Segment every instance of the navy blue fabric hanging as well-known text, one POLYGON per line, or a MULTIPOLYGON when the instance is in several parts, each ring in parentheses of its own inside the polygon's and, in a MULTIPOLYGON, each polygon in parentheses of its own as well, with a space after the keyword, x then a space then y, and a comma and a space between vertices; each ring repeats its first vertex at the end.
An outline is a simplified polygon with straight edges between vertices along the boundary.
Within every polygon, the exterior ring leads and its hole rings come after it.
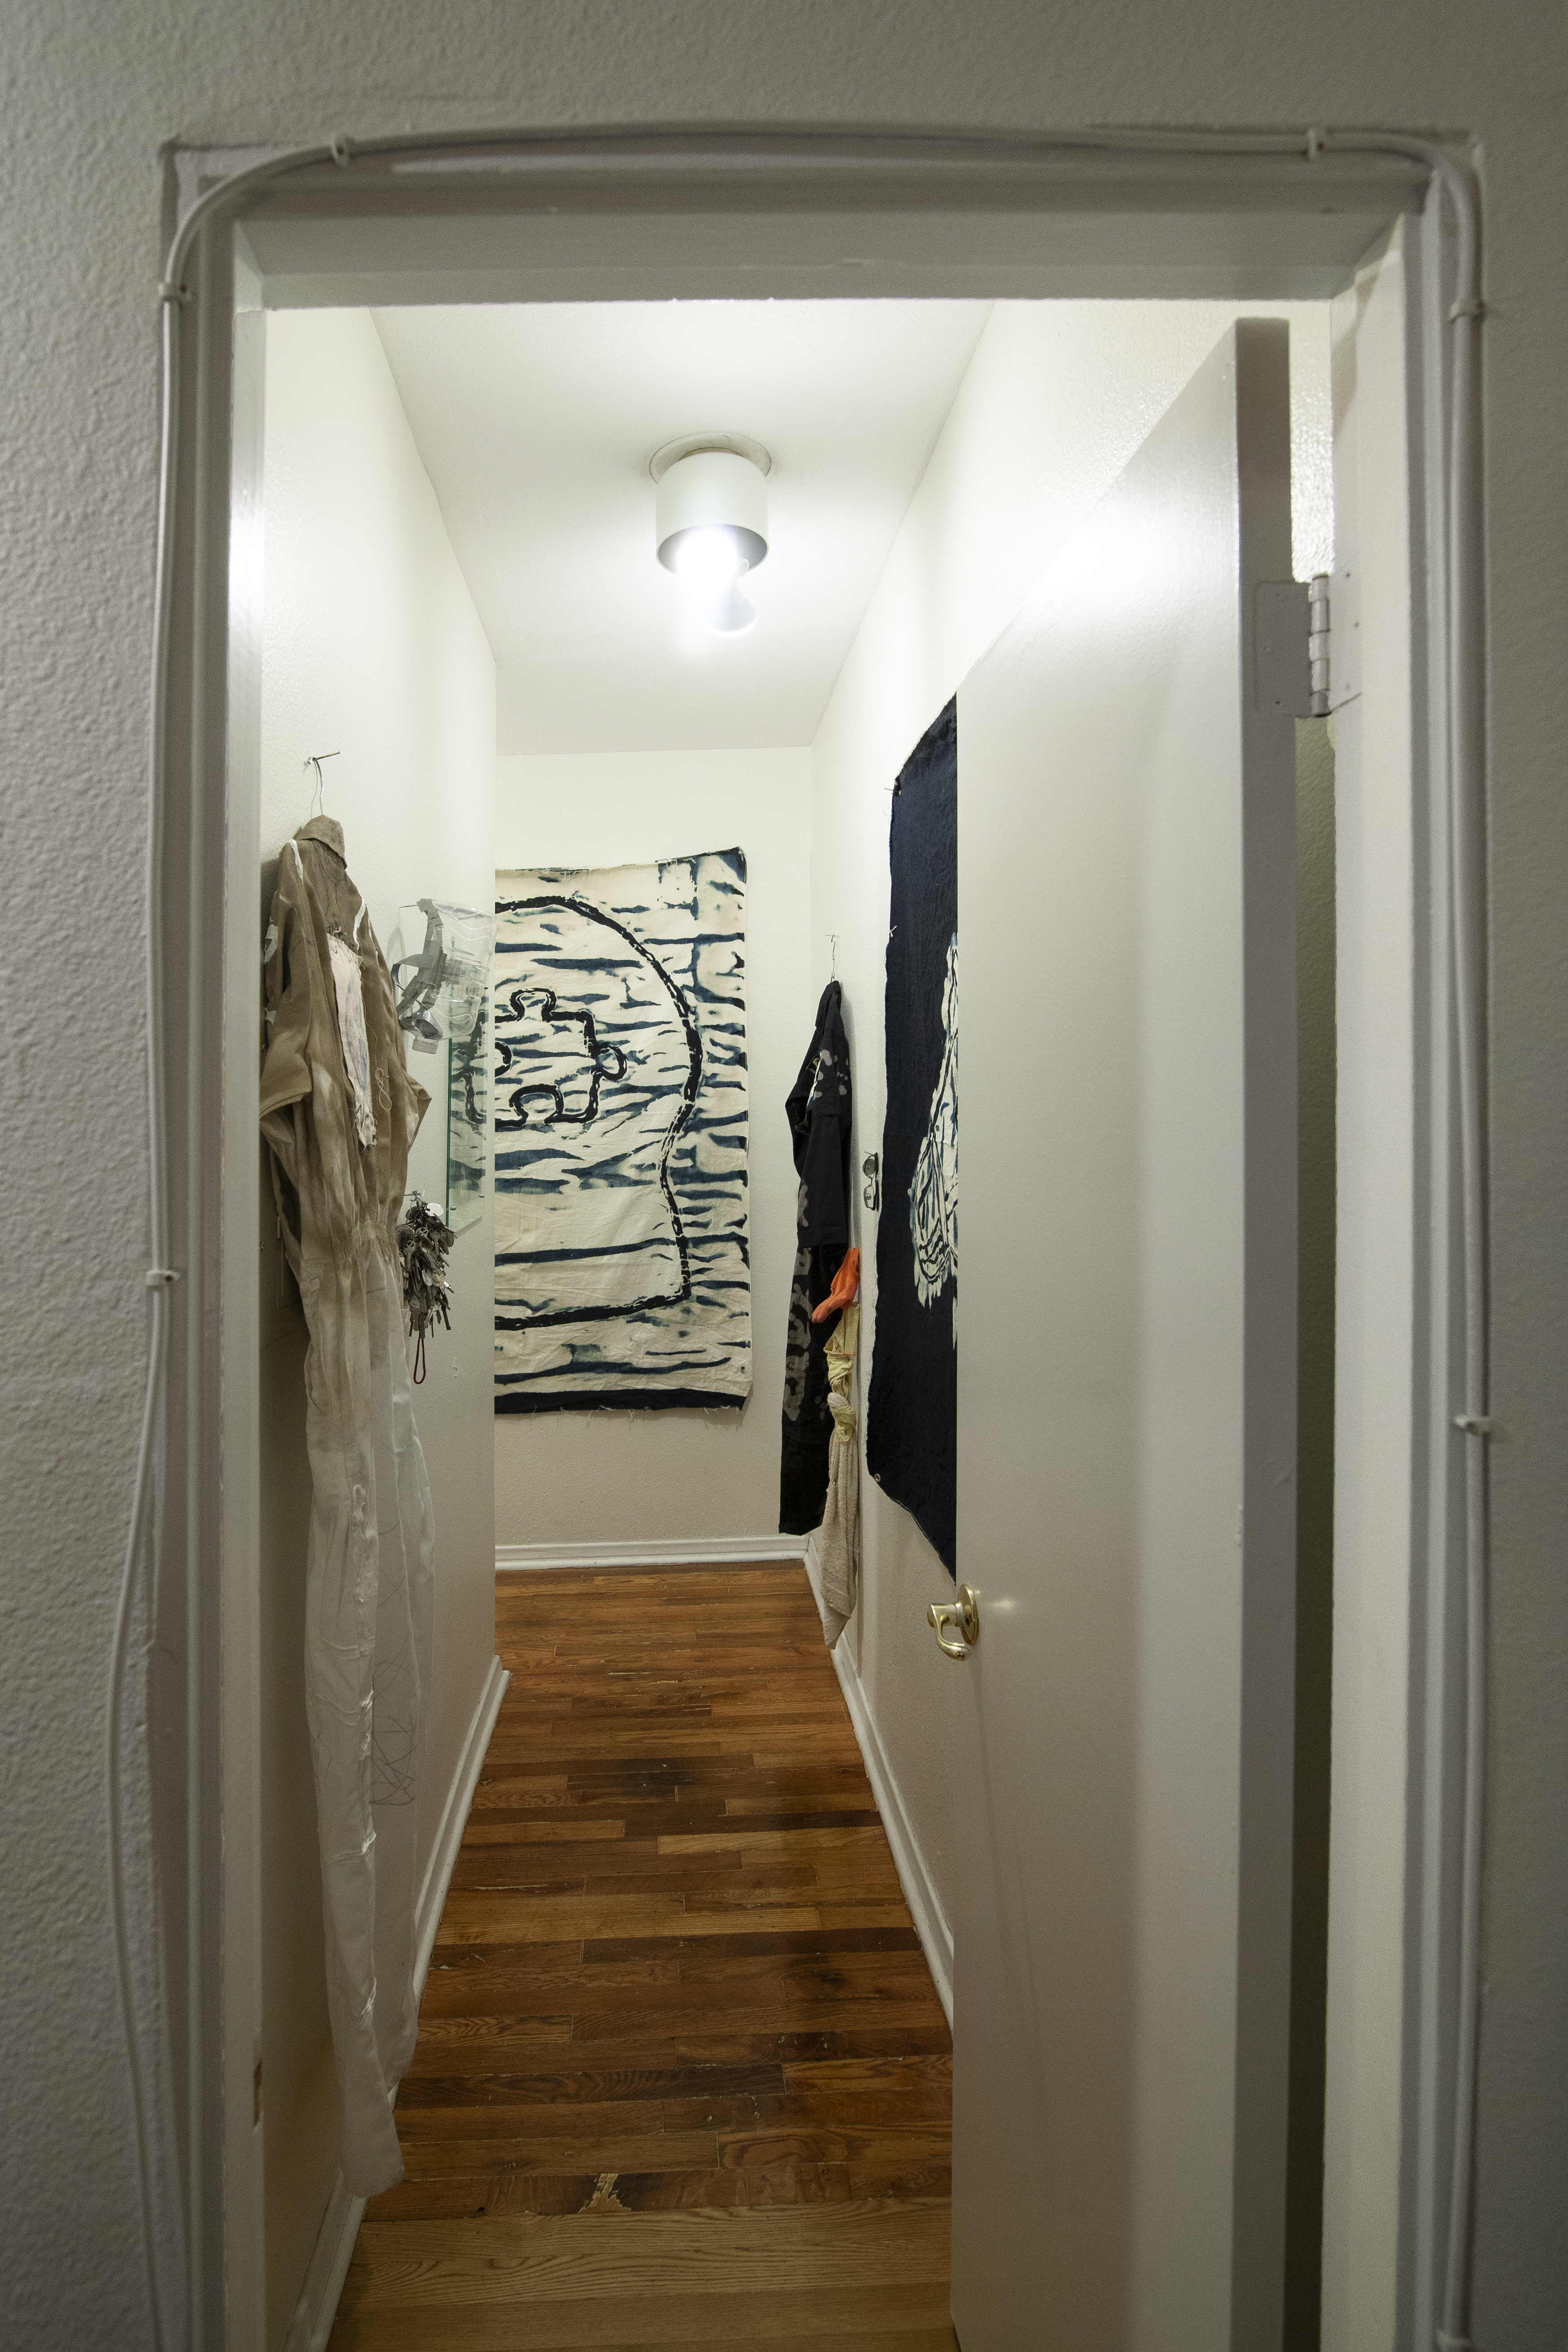
POLYGON ((780 1533, 805 1534, 821 1525, 826 1502, 832 1422, 825 1342, 837 1318, 813 1324, 811 1312, 826 1297, 849 1241, 849 1168, 852 1098, 848 1048, 843 1023, 841 985, 834 979, 819 1001, 812 1041, 785 1106, 798 1179, 797 1250, 792 1279, 781 1448, 780 1533))
POLYGON ((957 710, 954 699, 923 736, 900 772, 892 798, 889 842, 891 929, 887 952, 886 1024, 887 1107, 882 1145, 882 1207, 878 1227, 875 1337, 867 1418, 867 1467, 887 1494, 910 1512, 951 1573, 956 1573, 957 1052, 957 710))

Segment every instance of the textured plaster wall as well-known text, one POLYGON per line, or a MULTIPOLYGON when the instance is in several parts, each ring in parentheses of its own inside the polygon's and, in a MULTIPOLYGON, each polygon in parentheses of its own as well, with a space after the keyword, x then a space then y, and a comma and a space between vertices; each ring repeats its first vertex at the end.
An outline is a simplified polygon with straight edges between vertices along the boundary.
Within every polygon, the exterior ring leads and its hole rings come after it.
POLYGON ((811 761, 806 749, 507 756, 497 761, 496 866, 611 866, 740 845, 747 854, 746 1032, 749 1091, 749 1190, 752 1386, 742 1410, 632 1414, 566 1412, 495 1418, 496 1540, 502 1545, 776 1535, 785 1327, 794 1256, 797 1185, 783 1105, 810 1040, 811 761))
POLYGON ((1521 0, 1483 12, 1452 4, 1195 0, 1178 12, 1152 0, 777 0, 766 9, 697 0, 384 0, 257 6, 236 0, 8 0, 1 53, 7 124, 0 156, 1 625, 5 637, 5 1001, 0 1098, 13 1241, 4 1261, 6 1381, 0 1846, 7 2328, 33 2347, 148 2342, 126 2093, 107 1935, 100 1720, 145 1350, 140 877, 153 544, 161 144, 269 141, 468 121, 838 120, 960 123, 1353 121, 1470 127, 1486 142, 1490 316, 1485 331, 1492 759, 1494 1359, 1496 1553, 1477 2334, 1489 2352, 1522 2352, 1553 2338, 1568 2299, 1568 2023, 1560 1956, 1568 1946, 1567 1450, 1568 1261, 1561 1229, 1568 1133, 1562 1041, 1568 1029, 1568 823, 1556 688, 1568 579, 1568 478, 1561 394, 1568 376, 1568 243, 1563 215, 1564 22, 1559 0, 1521 0))

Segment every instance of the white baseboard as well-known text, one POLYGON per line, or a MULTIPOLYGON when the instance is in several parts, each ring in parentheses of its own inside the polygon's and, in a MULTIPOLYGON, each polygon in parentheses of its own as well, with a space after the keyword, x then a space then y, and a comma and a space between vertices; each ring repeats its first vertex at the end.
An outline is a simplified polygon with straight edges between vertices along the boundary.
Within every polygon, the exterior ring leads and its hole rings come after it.
POLYGON ((416 2001, 423 1990, 442 1910, 488 1747, 510 1678, 498 1658, 492 1658, 449 1791, 421 1889, 416 1917, 416 1955, 414 1979, 416 2001))
MULTIPOLYGON (((881 1742, 876 1722, 844 1637, 830 1653, 887 1834, 903 1895, 950 2026, 952 2019, 953 1938, 881 1742)), ((806 1565, 821 1606, 815 1559, 808 1550, 806 1565)))
POLYGON ((796 1537, 689 1538, 623 1542, 597 1541, 580 1543, 497 1545, 496 1566, 499 1572, 700 1566, 710 1564, 782 1564, 804 1560, 805 1538, 796 1537))
MULTIPOLYGON (((427 1974, 439 1919, 486 1752, 510 1676, 494 1657, 469 1727, 426 1869, 416 1915, 415 1990, 418 1999, 427 1974)), ((284 2343, 283 2352, 325 2352, 367 2200, 350 2195, 339 2171, 284 2343)))
POLYGON ((326 2352, 366 2200, 349 2196, 340 2170, 326 2210, 283 2346, 283 2352, 326 2352))

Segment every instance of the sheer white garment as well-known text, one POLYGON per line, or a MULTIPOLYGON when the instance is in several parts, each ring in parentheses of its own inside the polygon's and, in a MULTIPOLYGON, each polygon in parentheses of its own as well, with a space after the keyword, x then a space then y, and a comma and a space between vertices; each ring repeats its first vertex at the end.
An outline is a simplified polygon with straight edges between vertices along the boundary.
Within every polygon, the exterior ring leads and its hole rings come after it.
POLYGON ((406 1073, 387 968, 343 864, 340 828, 318 818, 284 846, 264 969, 268 1033, 260 1102, 289 1260, 298 1280, 309 1334, 304 1417, 313 1489, 306 1572, 306 1699, 316 1787, 331 2021, 342 2101, 342 2170, 351 2194, 370 2197, 403 2176, 392 2102, 415 2045, 416 1831, 433 1620, 434 1527, 428 1480, 413 1416, 395 1236, 410 1143, 428 1098, 406 1073))

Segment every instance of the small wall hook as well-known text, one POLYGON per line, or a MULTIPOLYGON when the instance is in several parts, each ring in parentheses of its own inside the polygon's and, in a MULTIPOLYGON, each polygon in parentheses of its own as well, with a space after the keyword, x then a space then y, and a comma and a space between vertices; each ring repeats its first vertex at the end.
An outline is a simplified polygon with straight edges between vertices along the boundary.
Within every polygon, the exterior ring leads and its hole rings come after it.
POLYGON ((838 941, 838 936, 836 932, 827 934, 830 941, 830 979, 837 979, 837 952, 838 941))

